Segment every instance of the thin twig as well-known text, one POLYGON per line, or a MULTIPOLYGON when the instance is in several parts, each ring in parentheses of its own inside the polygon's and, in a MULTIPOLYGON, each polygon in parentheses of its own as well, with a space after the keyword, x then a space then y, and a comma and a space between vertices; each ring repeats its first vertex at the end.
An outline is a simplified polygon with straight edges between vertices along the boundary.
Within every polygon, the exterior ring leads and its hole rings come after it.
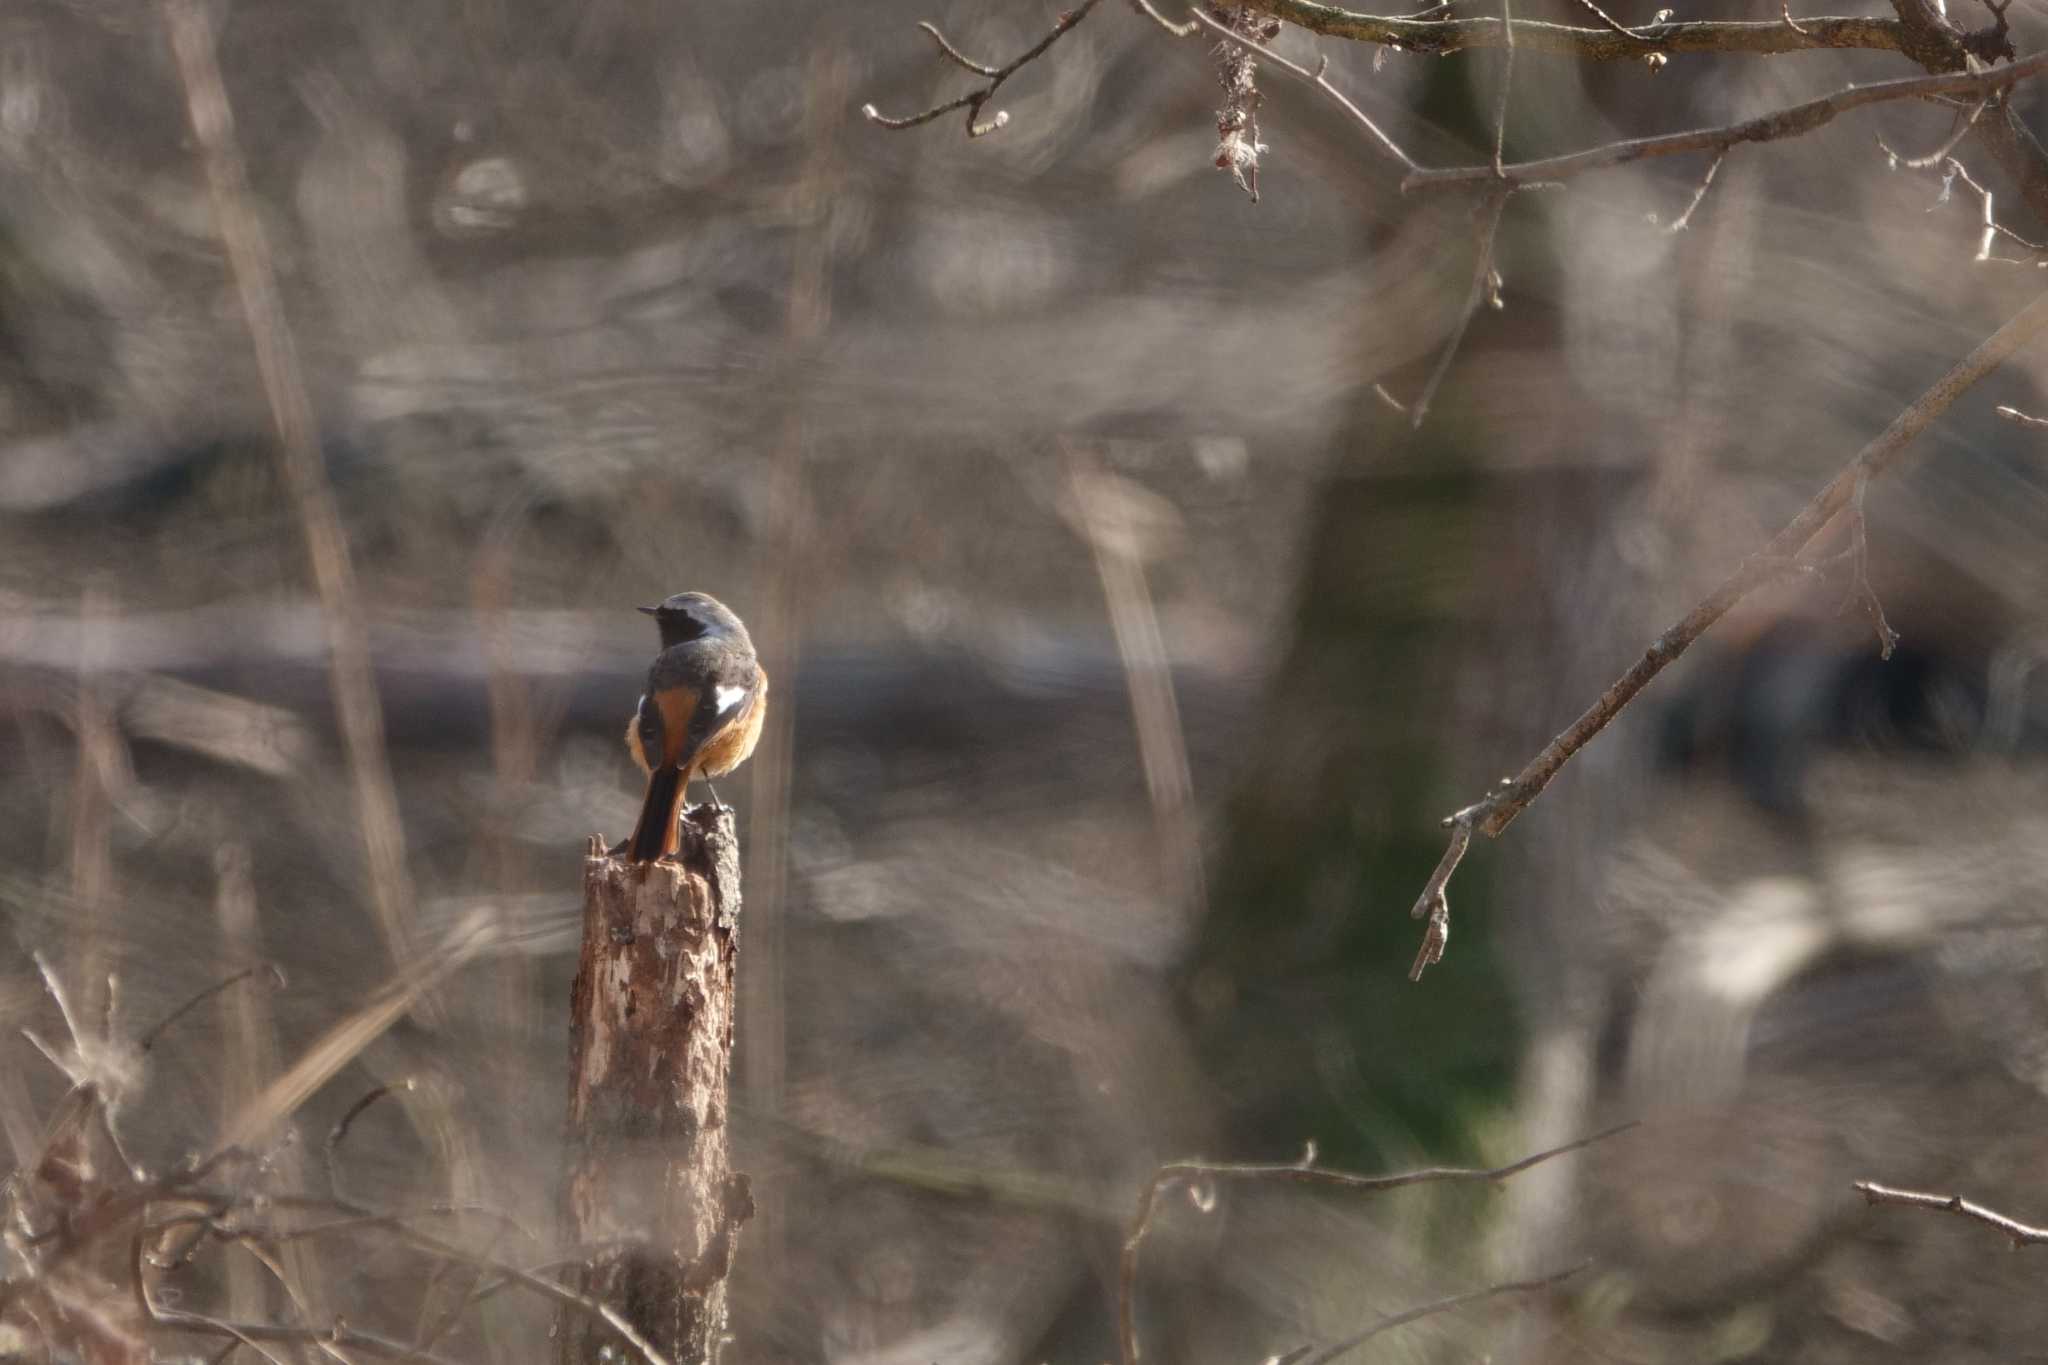
POLYGON ((1505 50, 1496 111, 1493 165, 1496 175, 1505 179, 1504 160, 1505 134, 1515 57, 1515 47, 1511 0, 1503 0, 1501 17, 1505 50))
POLYGON ((930 36, 943 56, 971 73, 991 78, 998 78, 1000 74, 997 68, 976 62, 966 56, 950 43, 936 26, 928 21, 921 21, 917 26, 930 36))
POLYGON ((331 1129, 324 1142, 323 1151, 331 1189, 339 1196, 342 1188, 338 1163, 340 1145, 346 1138, 356 1119, 375 1103, 391 1094, 394 1088, 410 1091, 416 1088, 414 1080, 408 1077, 400 1081, 396 1086, 385 1084, 374 1087, 359 1098, 349 1107, 331 1129))
POLYGON ((2005 1235, 2014 1249, 2048 1242, 2048 1227, 2029 1225, 1956 1195, 1947 1196, 1885 1186, 1873 1181, 1856 1181, 1853 1186, 1872 1205, 1898 1205, 1950 1212, 1992 1227, 2005 1235))
POLYGON ((1996 221, 1993 196, 1989 190, 1972 177, 1963 163, 1949 153, 1976 124, 1978 117, 1990 101, 1980 99, 1968 113, 1966 122, 1934 152, 1919 158, 1905 158, 1880 137, 1876 141, 1893 168, 1924 170, 1940 165, 1943 169, 1941 190, 1929 212, 1951 199, 1954 182, 1959 178, 1978 197, 1982 230, 1975 262, 2001 260, 2010 264, 2028 264, 2026 262, 1993 257, 1993 242, 2001 235, 2036 256, 2048 253, 2048 249, 2027 239, 1996 221))
POLYGON ((1725 149, 1714 158, 1683 213, 1667 229, 1668 233, 1674 234, 1687 230, 1690 222, 1706 195, 1728 153, 1725 149))
POLYGON ((1716 127, 1615 142, 1559 156, 1507 165, 1498 172, 1490 165, 1415 170, 1404 180, 1404 191, 1501 179, 1514 184, 1556 180, 1641 160, 1696 151, 1722 152, 1744 143, 1777 141, 1811 132, 1851 110, 1879 104, 1940 95, 1987 96, 2048 71, 2048 50, 2004 66, 1970 72, 1943 73, 1854 86, 1758 117, 1716 127))
POLYGON ((1940 164, 1968 134, 1990 102, 1987 97, 1977 101, 1965 116, 1959 112, 1958 122, 1951 136, 1934 151, 1922 157, 1914 158, 1904 157, 1887 145, 1881 136, 1877 138, 1878 145, 1886 154, 1893 168, 1926 169, 1940 164))
MULTIPOLYGON (((1982 262, 1998 259, 1992 255, 1992 247, 1998 237, 2003 236, 2036 255, 2041 254, 2048 249, 2030 241, 2000 224, 1995 220, 1993 194, 1972 177, 1965 166, 1953 156, 1947 160, 1947 172, 1944 177, 1941 199, 1948 197, 1953 179, 1959 178, 1979 198, 1982 229, 1975 261, 1982 262)), ((2013 261, 2007 263, 2022 264, 2026 262, 2013 261)))
POLYGON ((2038 429, 2048 429, 2048 418, 2034 417, 2010 406, 2002 405, 1995 408, 1996 415, 2019 426, 2038 429))
POLYGON ((1456 355, 1472 319, 1490 295, 1498 301, 1499 278, 1494 265, 1494 244, 1507 201, 1513 191, 1505 189, 1493 193, 1477 209, 1478 223, 1473 275, 1464 307, 1423 389, 1411 406, 1410 417, 1411 428, 1420 428, 1456 355))
POLYGON ((1535 1166, 1605 1140, 1637 1126, 1633 1120, 1491 1169, 1433 1167, 1377 1176, 1321 1168, 1314 1165, 1316 1150, 1311 1142, 1300 1161, 1289 1163, 1223 1163, 1189 1160, 1166 1163, 1157 1168, 1141 1192, 1122 1247, 1119 1278, 1118 1325, 1122 1365, 1137 1365, 1140 1354, 1135 1322, 1135 1296, 1140 1250, 1148 1233, 1161 1195, 1178 1183, 1224 1180, 1269 1180, 1371 1193, 1428 1183, 1498 1183, 1535 1166))
POLYGON ((1180 38, 1190 36, 1198 30, 1199 26, 1192 19, 1185 23, 1177 24, 1167 18, 1148 0, 1130 0, 1132 8, 1137 12, 1149 18, 1173 37, 1180 38))
POLYGON ((1576 0, 1580 5, 1595 16, 1607 30, 1640 43, 1652 41, 1645 33, 1626 27, 1603 10, 1592 0, 1576 0))
MULTIPOLYGON (((1516 19, 1516 44, 1528 51, 1595 60, 1642 61, 1646 56, 1706 53, 1766 55, 1823 49, 1904 50, 1906 27, 1895 18, 1819 17, 1794 22, 1784 21, 1687 21, 1647 23, 1637 28, 1577 26, 1516 19)), ((1322 36, 1395 47, 1407 52, 1434 56, 1506 44, 1507 36, 1501 20, 1492 15, 1434 20, 1421 17, 1448 6, 1437 6, 1418 15, 1384 16, 1352 11, 1308 0, 1240 0, 1255 9, 1322 36)))
POLYGON ((1443 1297, 1381 1318, 1365 1329, 1307 1354, 1295 1357, 1301 1365, 1326 1365, 1387 1331, 1476 1302, 1512 1294, 1532 1293, 1548 1289, 1582 1272, 1593 1263, 1588 1261, 1530 1280, 1498 1283, 1478 1289, 1443 1297))
POLYGON ((1417 904, 1416 913, 1431 916, 1430 929, 1410 975, 1418 980, 1423 968, 1441 959, 1442 941, 1449 929, 1444 887, 1476 830, 1497 838, 1544 789, 1570 759, 1606 727, 1661 672, 1751 591, 1801 565, 1801 555, 1852 501, 1859 483, 1888 473, 1912 442, 1964 392, 2048 326, 2048 293, 2044 293, 2011 318, 1918 397, 1852 459, 1766 546, 1746 559, 1723 583, 1649 644, 1643 655, 1570 725, 1496 791, 1444 820, 1452 832, 1448 849, 1417 904))
POLYGON ((1062 13, 1049 31, 1037 44, 1007 64, 999 67, 973 61, 951 44, 934 24, 924 21, 918 25, 932 37, 945 58, 976 74, 988 78, 988 85, 959 98, 927 109, 919 113, 901 118, 883 116, 871 102, 862 107, 863 116, 886 129, 899 130, 918 126, 964 108, 968 138, 978 138, 1004 127, 1010 119, 1007 111, 997 111, 990 120, 979 120, 980 111, 1007 79, 1051 48, 1059 39, 1088 16, 1101 0, 1084 0, 1077 8, 1062 13))
POLYGON ((1860 605, 1870 619, 1878 639, 1881 659, 1890 661, 1900 637, 1889 622, 1879 598, 1869 579, 1867 521, 1865 506, 1869 477, 1867 472, 1857 480, 1848 517, 1851 539, 1852 584, 1841 609, 1846 610, 1851 604, 1860 605))
POLYGON ((203 989, 168 1014, 141 1036, 136 1045, 138 1050, 147 1053, 163 1034, 201 1004, 223 991, 261 971, 269 971, 276 989, 283 989, 287 983, 283 970, 275 964, 265 962, 254 964, 203 989))
POLYGON ((1369 133, 1382 148, 1412 174, 1422 169, 1362 110, 1326 79, 1328 60, 1323 58, 1314 71, 1281 56, 1269 46, 1240 35, 1198 9, 1191 9, 1190 18, 1224 39, 1238 45, 1277 67, 1321 89, 1369 133))

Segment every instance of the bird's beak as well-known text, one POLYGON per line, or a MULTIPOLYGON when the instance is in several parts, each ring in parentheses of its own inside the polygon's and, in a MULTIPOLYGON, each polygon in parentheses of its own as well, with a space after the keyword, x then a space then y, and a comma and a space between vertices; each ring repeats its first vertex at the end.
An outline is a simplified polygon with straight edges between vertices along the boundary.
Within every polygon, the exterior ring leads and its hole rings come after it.
POLYGON ((659 615, 660 607, 643 606, 639 606, 634 609, 642 613, 650 615, 659 615))

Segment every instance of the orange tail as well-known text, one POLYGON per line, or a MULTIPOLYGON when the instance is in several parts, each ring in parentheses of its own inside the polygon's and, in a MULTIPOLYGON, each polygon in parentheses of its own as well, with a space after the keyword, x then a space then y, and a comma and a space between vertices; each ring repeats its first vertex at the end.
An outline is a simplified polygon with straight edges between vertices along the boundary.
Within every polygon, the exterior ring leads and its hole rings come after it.
POLYGON ((665 764, 651 771, 641 814, 628 845, 628 859, 638 862, 651 862, 674 853, 678 847, 678 813, 688 785, 683 770, 673 765, 665 764))

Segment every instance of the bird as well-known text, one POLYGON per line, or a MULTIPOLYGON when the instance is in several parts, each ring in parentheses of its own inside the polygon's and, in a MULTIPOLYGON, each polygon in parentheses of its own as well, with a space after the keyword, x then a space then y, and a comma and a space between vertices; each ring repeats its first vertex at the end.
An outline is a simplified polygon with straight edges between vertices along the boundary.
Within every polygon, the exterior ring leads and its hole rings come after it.
POLYGON ((680 810, 692 776, 719 777, 733 770, 754 751, 766 718, 769 684, 742 620, 721 602, 701 591, 674 594, 655 606, 636 609, 655 618, 662 647, 650 666, 645 690, 624 735, 630 754, 648 777, 641 813, 632 835, 620 848, 631 862, 654 862, 678 852, 680 810))

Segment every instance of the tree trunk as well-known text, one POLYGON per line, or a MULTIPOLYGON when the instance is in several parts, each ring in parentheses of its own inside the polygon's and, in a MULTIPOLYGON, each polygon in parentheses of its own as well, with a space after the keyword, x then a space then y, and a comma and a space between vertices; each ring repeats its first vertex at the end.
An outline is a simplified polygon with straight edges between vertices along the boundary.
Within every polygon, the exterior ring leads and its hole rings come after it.
MULTIPOLYGON (((728 1076, 732 1051, 740 881, 736 838, 731 814, 700 807, 684 812, 682 849, 676 860, 641 866, 608 856, 595 837, 586 856, 583 942, 572 1002, 568 1164, 564 1190, 565 1231, 575 1245, 594 1248, 574 1287, 617 1310, 644 1342, 678 1365, 709 1365, 726 1327, 726 1285, 740 1225, 753 1211, 746 1178, 728 1169, 728 1076)), ((565 1310, 557 1325, 560 1365, 635 1359, 646 1354, 588 1314, 565 1310)))

